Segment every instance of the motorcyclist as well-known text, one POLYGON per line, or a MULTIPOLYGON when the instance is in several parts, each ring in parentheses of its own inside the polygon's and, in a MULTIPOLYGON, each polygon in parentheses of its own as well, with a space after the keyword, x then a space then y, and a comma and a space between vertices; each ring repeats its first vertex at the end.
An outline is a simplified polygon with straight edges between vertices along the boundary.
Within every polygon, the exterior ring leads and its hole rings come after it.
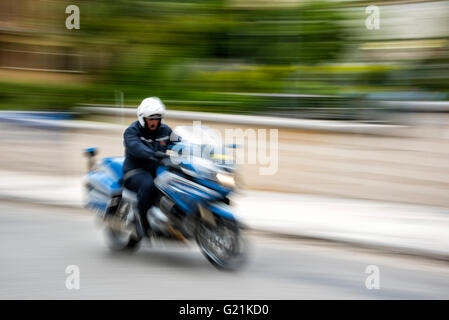
POLYGON ((161 160, 167 157, 166 152, 168 146, 173 143, 181 139, 174 134, 170 127, 162 122, 165 112, 165 107, 162 101, 156 97, 151 97, 143 100, 137 110, 137 116, 138 120, 131 124, 124 132, 125 159, 123 167, 123 179, 125 188, 129 189, 137 193, 138 207, 139 213, 145 230, 149 230, 149 226, 146 216, 147 211, 151 208, 154 196, 154 179, 156 175, 156 170, 161 160))

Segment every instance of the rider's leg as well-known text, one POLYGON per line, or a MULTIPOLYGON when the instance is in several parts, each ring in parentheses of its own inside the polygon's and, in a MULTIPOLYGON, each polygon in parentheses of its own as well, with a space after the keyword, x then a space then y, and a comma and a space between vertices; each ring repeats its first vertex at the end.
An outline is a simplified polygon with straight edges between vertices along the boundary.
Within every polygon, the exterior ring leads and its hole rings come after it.
POLYGON ((141 219, 145 230, 148 230, 149 224, 146 215, 152 204, 152 200, 154 192, 154 180, 152 176, 149 172, 145 171, 141 171, 126 179, 125 183, 125 187, 137 193, 138 204, 138 208, 141 219))

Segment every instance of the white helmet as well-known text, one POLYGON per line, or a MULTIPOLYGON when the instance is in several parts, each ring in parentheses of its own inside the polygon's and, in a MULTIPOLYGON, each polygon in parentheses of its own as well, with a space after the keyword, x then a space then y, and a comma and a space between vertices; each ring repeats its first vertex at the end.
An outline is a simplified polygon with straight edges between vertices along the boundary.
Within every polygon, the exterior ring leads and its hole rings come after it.
POLYGON ((160 119, 164 116, 165 112, 165 106, 162 102, 158 97, 151 97, 149 98, 145 98, 141 103, 137 109, 137 115, 139 123, 145 128, 145 122, 144 118, 160 119))

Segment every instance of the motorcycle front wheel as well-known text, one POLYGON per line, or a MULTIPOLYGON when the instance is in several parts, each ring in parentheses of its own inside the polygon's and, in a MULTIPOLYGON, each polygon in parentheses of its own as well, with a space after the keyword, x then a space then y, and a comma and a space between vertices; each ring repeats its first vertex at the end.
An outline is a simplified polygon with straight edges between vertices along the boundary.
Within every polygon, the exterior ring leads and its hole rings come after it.
POLYGON ((236 221, 224 219, 216 219, 216 225, 214 226, 203 220, 199 221, 196 232, 196 240, 203 254, 211 264, 220 270, 233 271, 240 269, 246 261, 247 251, 247 242, 242 233, 236 221))

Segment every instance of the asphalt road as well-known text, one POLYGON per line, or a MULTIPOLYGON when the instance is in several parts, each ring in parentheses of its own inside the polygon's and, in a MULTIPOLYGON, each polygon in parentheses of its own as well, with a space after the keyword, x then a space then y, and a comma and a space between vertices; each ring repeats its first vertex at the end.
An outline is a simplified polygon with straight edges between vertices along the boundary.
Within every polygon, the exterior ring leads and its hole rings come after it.
POLYGON ((250 259, 245 268, 235 273, 223 273, 211 266, 196 247, 177 244, 159 243, 152 247, 145 243, 138 252, 131 255, 111 253, 105 246, 101 232, 89 211, 0 201, 0 299, 449 299, 449 264, 445 262, 384 253, 380 251, 348 247, 343 245, 317 241, 273 238, 248 233, 251 246, 250 259), (77 265, 80 271, 80 290, 66 288, 66 267, 70 265, 77 265), (366 289, 365 282, 369 275, 365 272, 368 265, 376 265, 379 269, 380 289, 366 289))

